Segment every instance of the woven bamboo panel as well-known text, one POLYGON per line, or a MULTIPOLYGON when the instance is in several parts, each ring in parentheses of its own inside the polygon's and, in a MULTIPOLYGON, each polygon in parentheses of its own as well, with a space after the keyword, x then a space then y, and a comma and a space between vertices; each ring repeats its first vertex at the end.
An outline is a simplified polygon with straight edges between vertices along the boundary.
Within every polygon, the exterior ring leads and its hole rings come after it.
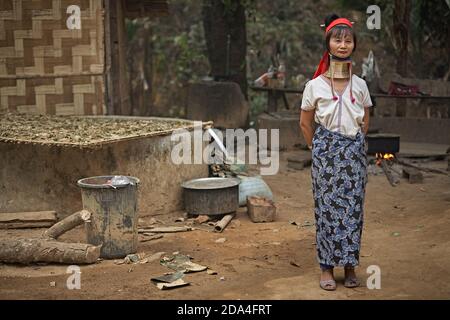
POLYGON ((13 112, 37 114, 78 115, 101 115, 105 114, 105 110, 103 94, 104 90, 104 83, 102 75, 93 75, 91 76, 78 76, 50 78, 8 79, 0 79, 0 113, 8 111, 13 112))
POLYGON ((104 71, 104 29, 102 0, 0 0, 0 113, 4 111, 49 114, 103 114, 105 109, 103 103, 104 81, 102 75, 104 71), (78 5, 81 10, 81 30, 69 30, 66 24, 69 14, 65 12, 70 5, 78 5))

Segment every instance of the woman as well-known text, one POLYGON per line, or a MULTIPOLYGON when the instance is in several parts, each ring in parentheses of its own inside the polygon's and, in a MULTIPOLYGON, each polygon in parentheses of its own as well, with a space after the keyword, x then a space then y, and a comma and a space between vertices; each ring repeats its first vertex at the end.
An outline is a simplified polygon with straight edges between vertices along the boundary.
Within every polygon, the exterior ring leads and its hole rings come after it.
POLYGON ((302 132, 309 147, 312 151, 312 182, 315 207, 316 231, 316 243, 319 263, 321 268, 320 287, 326 290, 336 290, 336 284, 333 273, 333 267, 344 267, 345 273, 344 287, 356 287, 360 285, 353 268, 358 265, 363 221, 363 210, 365 190, 367 179, 365 142, 364 138, 369 126, 369 109, 372 105, 367 85, 364 80, 352 73, 352 63, 351 56, 356 47, 356 38, 351 21, 332 15, 325 19, 325 37, 326 51, 312 80, 305 85, 301 107, 300 124, 302 132), (314 119, 317 125, 315 131, 313 125, 314 119))

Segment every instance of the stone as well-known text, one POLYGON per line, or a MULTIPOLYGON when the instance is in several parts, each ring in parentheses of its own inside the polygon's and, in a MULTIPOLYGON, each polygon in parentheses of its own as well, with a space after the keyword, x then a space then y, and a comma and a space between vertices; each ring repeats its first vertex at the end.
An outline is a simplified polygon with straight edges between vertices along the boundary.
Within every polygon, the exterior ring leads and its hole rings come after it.
POLYGON ((224 243, 226 240, 226 238, 220 238, 214 241, 217 243, 224 243))
POLYGON ((422 183, 423 181, 423 177, 422 173, 418 170, 414 168, 404 167, 403 170, 403 177, 408 179, 408 182, 412 184, 415 183, 422 183))
POLYGON ((298 170, 302 170, 306 167, 310 166, 312 162, 311 154, 307 154, 309 155, 302 155, 294 157, 290 157, 286 160, 288 160, 288 168, 290 168, 298 170))
MULTIPOLYGON (((299 125, 299 110, 288 110, 284 111, 274 112, 269 113, 263 113, 258 116, 256 125, 257 129, 267 129, 269 133, 273 129, 278 129, 279 133, 278 150, 291 150, 296 149, 298 145, 306 145, 304 138, 299 125)), ((277 150, 276 146, 271 143, 270 139, 268 139, 267 146, 270 150, 277 150)))
POLYGON ((261 197, 253 196, 247 198, 247 206, 248 214, 252 222, 273 222, 276 217, 276 207, 273 201, 261 197))
POLYGON ((188 88, 187 101, 187 118, 192 120, 213 121, 216 128, 243 128, 247 127, 249 118, 249 106, 237 83, 230 82, 201 81, 190 84, 188 88))

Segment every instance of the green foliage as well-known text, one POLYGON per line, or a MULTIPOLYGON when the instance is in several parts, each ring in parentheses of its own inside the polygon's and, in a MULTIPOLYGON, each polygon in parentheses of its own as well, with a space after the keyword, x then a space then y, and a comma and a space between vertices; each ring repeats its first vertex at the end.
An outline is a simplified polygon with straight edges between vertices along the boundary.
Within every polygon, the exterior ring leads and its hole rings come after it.
POLYGON ((250 123, 255 123, 256 121, 256 117, 261 113, 265 111, 267 107, 267 95, 258 93, 251 90, 249 92, 250 118, 250 123))
POLYGON ((139 22, 136 20, 127 20, 125 27, 126 28, 127 38, 129 41, 133 39, 139 26, 139 22))
POLYGON ((432 72, 432 76, 437 77, 442 77, 448 69, 450 62, 450 44, 448 43, 450 40, 450 7, 444 0, 436 1, 414 0, 411 15, 411 40, 414 49, 415 61, 422 67, 420 71, 429 73, 432 72), (426 54, 430 54, 430 52, 436 53, 436 59, 433 59, 432 63, 423 63, 422 57, 426 54))
MULTIPOLYGON (((152 81, 154 100, 159 113, 168 116, 184 116, 184 88, 189 81, 194 81, 208 74, 209 69, 200 10, 201 1, 195 0, 177 0, 170 4, 170 15, 166 17, 152 18, 148 21, 152 30, 152 37, 151 41, 153 60, 153 77, 152 81)), ((132 39, 138 26, 143 24, 144 20, 138 19, 134 21, 127 21, 127 39, 132 39)))

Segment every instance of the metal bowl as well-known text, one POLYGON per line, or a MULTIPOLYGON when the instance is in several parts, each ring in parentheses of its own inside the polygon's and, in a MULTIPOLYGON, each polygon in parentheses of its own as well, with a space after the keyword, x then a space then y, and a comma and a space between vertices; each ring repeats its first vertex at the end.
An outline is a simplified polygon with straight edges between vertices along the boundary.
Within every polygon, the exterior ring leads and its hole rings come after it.
POLYGON ((234 212, 239 208, 239 187, 240 179, 234 178, 218 178, 212 177, 210 178, 206 178, 194 179, 183 183, 184 193, 185 210, 190 214, 205 215, 219 215, 234 212))

